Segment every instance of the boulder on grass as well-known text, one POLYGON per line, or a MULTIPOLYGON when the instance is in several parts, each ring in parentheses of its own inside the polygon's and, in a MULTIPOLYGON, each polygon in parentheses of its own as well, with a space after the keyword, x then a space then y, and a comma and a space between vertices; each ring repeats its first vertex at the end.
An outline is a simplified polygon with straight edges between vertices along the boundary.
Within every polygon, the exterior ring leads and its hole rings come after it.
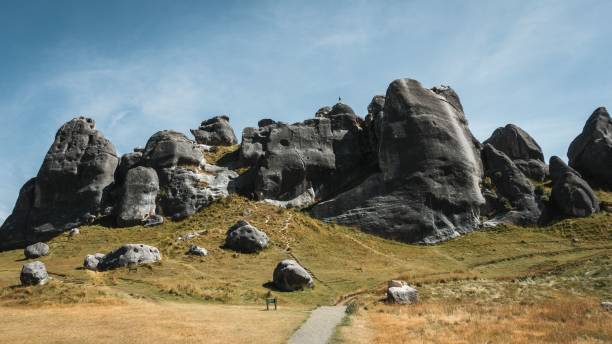
POLYGON ((190 245, 188 250, 187 253, 189 255, 202 256, 206 256, 208 255, 208 251, 205 248, 197 246, 198 245, 190 245))
POLYGON ((413 304, 418 302, 418 293, 416 289, 409 286, 406 282, 402 281, 393 280, 388 283, 387 296, 387 303, 402 304, 413 304))
POLYGON ((47 244, 40 242, 30 245, 25 248, 24 253, 25 257, 29 259, 33 259, 48 255, 49 253, 49 247, 47 244))
POLYGON ((109 253, 99 260, 97 267, 98 271, 103 271, 123 267, 128 267, 158 262, 162 259, 160 251, 155 247, 142 244, 126 244, 109 253))
POLYGON ((24 265, 21 270, 20 279, 21 283, 25 286, 32 285, 43 285, 48 282, 49 278, 46 267, 43 263, 39 261, 35 261, 24 265))
POLYGON ((282 260, 276 267, 273 273, 273 282, 278 289, 284 291, 291 291, 302 290, 305 288, 311 288, 315 285, 312 277, 309 272, 294 260, 282 260))
POLYGON ((246 253, 254 253, 265 249, 268 245, 269 240, 265 232, 259 230, 244 220, 238 222, 228 229, 225 242, 225 246, 236 251, 246 253))
POLYGON ((99 262, 105 255, 101 253, 97 253, 93 255, 88 255, 85 257, 83 265, 85 269, 91 270, 93 271, 97 271, 97 267, 99 263, 99 262))

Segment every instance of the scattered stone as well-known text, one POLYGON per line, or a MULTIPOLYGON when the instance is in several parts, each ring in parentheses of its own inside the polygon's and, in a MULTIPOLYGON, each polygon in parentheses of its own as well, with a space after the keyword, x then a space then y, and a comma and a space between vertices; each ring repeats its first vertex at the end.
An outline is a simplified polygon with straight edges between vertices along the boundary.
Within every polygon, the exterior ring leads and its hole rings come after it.
POLYGON ((418 302, 418 293, 416 289, 409 286, 406 282, 402 281, 393 280, 388 283, 387 296, 387 302, 397 304, 414 304, 418 302))
POLYGON ((184 241, 191 240, 201 235, 197 232, 190 232, 188 233, 187 233, 183 236, 179 236, 177 239, 177 241, 184 241))
POLYGON ((265 232, 259 230, 242 219, 228 229, 225 244, 226 247, 242 253, 253 253, 258 252, 266 248, 268 245, 269 240, 265 232))
POLYGON ((50 250, 48 245, 45 243, 39 242, 34 244, 30 245, 25 248, 24 253, 25 257, 29 259, 33 259, 48 255, 50 250))
POLYGON ((23 286, 35 285, 43 285, 47 283, 49 279, 45 264, 39 261, 36 261, 23 265, 20 275, 20 280, 23 286))
POLYGON ((99 260, 97 267, 98 271, 103 271, 117 268, 147 264, 158 262, 162 259, 161 254, 157 248, 142 244, 127 244, 107 254, 99 260))
POLYGON ((208 255, 208 251, 204 248, 200 247, 196 245, 190 245, 188 250, 187 253, 189 255, 203 256, 207 256, 208 255))
POLYGON ((237 140, 233 130, 229 123, 229 117, 224 115, 220 116, 217 116, 202 122, 198 130, 190 130, 196 139, 196 142, 211 146, 231 146, 237 144, 237 140))
POLYGON ((552 180, 552 186, 551 199, 556 207, 566 216, 577 217, 585 217, 599 211, 599 200, 591 188, 578 172, 565 164, 559 157, 553 156, 550 160, 550 173, 552 180))
POLYGON ((276 267, 273 273, 273 282, 278 289, 284 291, 291 291, 302 290, 305 288, 311 288, 315 285, 312 277, 309 272, 305 269, 294 260, 282 260, 276 267))
POLYGON ((105 255, 101 253, 97 253, 93 255, 87 255, 84 260, 83 266, 87 269, 93 271, 98 271, 97 266, 98 268, 99 261, 105 257, 105 255))
POLYGON ((78 228, 74 228, 69 231, 69 236, 72 237, 76 236, 80 234, 80 229, 78 228))
POLYGON ((148 216, 144 222, 144 226, 147 227, 153 227, 161 225, 164 223, 164 218, 160 215, 154 215, 156 214, 148 216))

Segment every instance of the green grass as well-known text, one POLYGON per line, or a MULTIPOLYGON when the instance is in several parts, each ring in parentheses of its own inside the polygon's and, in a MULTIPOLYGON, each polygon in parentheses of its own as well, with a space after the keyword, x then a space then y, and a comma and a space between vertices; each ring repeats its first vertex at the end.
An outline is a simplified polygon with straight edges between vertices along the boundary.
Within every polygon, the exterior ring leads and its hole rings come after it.
MULTIPOLYGON (((410 245, 386 240, 348 227, 324 223, 295 210, 285 210, 239 197, 231 197, 208 207, 191 218, 178 222, 167 221, 163 226, 151 228, 138 227, 115 229, 98 226, 81 227, 81 235, 72 238, 65 234, 50 241, 51 254, 41 259, 60 287, 46 288, 44 300, 51 302, 57 293, 58 302, 86 302, 110 295, 125 297, 192 302, 209 302, 235 304, 251 304, 262 303, 268 291, 265 284, 271 281, 273 269, 279 261, 288 258, 296 258, 315 275, 315 289, 291 293, 273 292, 281 304, 295 304, 306 305, 333 304, 352 295, 368 293, 379 295, 388 279, 403 278, 414 284, 433 285, 456 281, 481 280, 508 281, 558 273, 559 267, 579 269, 589 259, 598 259, 607 268, 600 272, 610 277, 610 256, 612 252, 612 219, 609 213, 601 213, 589 218, 563 220, 544 228, 528 229, 506 225, 492 230, 475 232, 435 246, 410 245), (126 269, 97 273, 81 269, 84 255, 99 252, 105 253, 125 243, 143 243, 158 247, 164 256, 161 263, 132 270, 126 269), (268 234, 273 245, 259 254, 239 254, 221 248, 227 228, 240 219, 245 219, 268 234), (201 258, 184 255, 190 244, 197 244, 209 250, 209 256, 201 258), (201 236, 186 242, 175 240, 180 236, 193 231, 203 232, 201 236), (61 299, 59 289, 64 290, 61 299)), ((24 261, 22 250, 0 252, 0 304, 29 299, 18 295, 25 288, 13 287, 19 284, 19 272, 24 261)), ((601 290, 594 287, 587 292, 601 295, 601 290)))

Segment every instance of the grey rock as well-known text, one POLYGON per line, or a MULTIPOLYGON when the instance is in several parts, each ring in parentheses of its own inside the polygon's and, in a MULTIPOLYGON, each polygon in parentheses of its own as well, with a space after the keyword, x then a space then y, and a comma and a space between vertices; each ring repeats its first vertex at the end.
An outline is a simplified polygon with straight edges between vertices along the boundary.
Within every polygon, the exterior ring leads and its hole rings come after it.
POLYGON ((145 219, 144 224, 145 227, 153 227, 161 225, 164 223, 164 218, 160 215, 151 215, 145 219))
POLYGON ((79 117, 68 122, 59 129, 51 146, 35 179, 28 181, 21 192, 12 216, 0 227, 0 248, 10 248, 32 242, 48 239, 74 227, 86 223, 100 211, 106 189, 113 183, 115 170, 119 161, 115 148, 95 127, 95 122, 90 118, 79 117))
POLYGON ((284 291, 291 291, 302 290, 306 288, 311 288, 315 285, 311 274, 294 260, 282 260, 276 267, 273 273, 273 282, 278 289, 284 291))
POLYGON ((316 199, 314 191, 311 187, 302 194, 293 199, 286 201, 281 201, 269 199, 265 199, 264 202, 279 207, 286 208, 303 209, 308 207, 316 203, 316 199))
POLYGON ((195 130, 190 130, 196 139, 196 142, 211 146, 229 146, 237 144, 237 139, 232 128, 229 123, 229 116, 216 116, 201 123, 199 129, 195 130))
POLYGON ((122 267, 128 267, 158 262, 162 259, 160 251, 156 248, 152 246, 141 244, 126 244, 100 258, 97 267, 98 272, 122 267))
POLYGON ((442 85, 431 88, 431 90, 435 93, 441 96, 452 106, 457 110, 463 113, 463 108, 459 97, 455 91, 451 87, 447 85, 442 85))
POLYGON ((167 168, 193 166, 198 167, 204 163, 204 152, 203 148, 188 138, 184 134, 173 131, 165 130, 156 133, 149 139, 145 147, 142 158, 142 163, 146 166, 154 168, 159 172, 160 169, 167 168))
POLYGON ((600 304, 605 311, 612 312, 612 302, 604 301, 600 304))
POLYGON ((552 156, 549 163, 552 182, 552 186, 551 199, 554 204, 564 215, 574 217, 585 217, 599 211, 599 200, 591 188, 578 172, 567 166, 559 157, 552 156))
POLYGON ((526 132, 519 127, 513 124, 508 124, 504 127, 497 128, 493 133, 490 138, 485 141, 484 144, 491 144, 493 147, 502 152, 512 160, 515 164, 526 176, 535 180, 542 181, 547 177, 548 169, 544 161, 544 156, 541 148, 533 138, 526 132))
POLYGON ((29 259, 33 259, 48 255, 50 250, 48 245, 44 243, 40 242, 27 246, 24 250, 24 253, 25 257, 29 259))
POLYGON ((207 256, 208 255, 208 251, 204 248, 200 247, 196 245, 190 245, 188 250, 187 253, 189 255, 203 256, 207 256))
POLYGON ((315 118, 324 117, 329 117, 327 116, 332 110, 333 109, 329 106, 327 106, 320 108, 315 114, 315 118))
POLYGON ((74 228, 69 231, 69 236, 72 237, 76 236, 80 234, 80 229, 78 228, 74 228))
POLYGON ((271 119, 263 119, 259 121, 258 122, 258 127, 260 128, 275 124, 277 123, 277 122, 271 119))
POLYGON ((138 166, 141 162, 142 158, 142 152, 134 152, 128 153, 123 155, 117 168, 115 172, 115 183, 118 185, 122 185, 129 170, 133 168, 138 166))
POLYGON ((269 240, 265 232, 259 230, 245 221, 239 221, 228 229, 225 241, 225 247, 229 248, 236 251, 246 253, 253 253, 258 252, 264 249, 268 246, 269 240))
POLYGON ((590 183, 607 188, 612 188, 612 120, 606 108, 600 107, 594 111, 587 121, 581 134, 576 137, 571 144, 568 150, 569 165, 576 170, 590 183))
POLYGON ((47 283, 49 279, 45 264, 39 261, 36 261, 23 265, 20 275, 20 280, 22 285, 26 286, 37 285, 43 285, 47 283))
POLYGON ((127 172, 124 183, 122 187, 122 196, 118 208, 118 212, 116 220, 118 226, 125 227, 143 224, 150 216, 155 216, 156 204, 156 199, 160 188, 157 174, 154 169, 140 166, 131 169, 127 172))
POLYGON ((98 270, 97 266, 98 268, 99 261, 105 257, 105 255, 101 253, 97 253, 93 255, 87 255, 84 260, 83 264, 84 268, 92 271, 96 271, 98 270))
POLYGON ((479 153, 479 144, 469 131, 465 117, 458 106, 452 104, 443 96, 422 87, 417 80, 402 79, 392 82, 386 93, 378 140, 378 173, 373 173, 358 185, 328 200, 315 205, 312 209, 312 214, 319 218, 344 224, 357 226, 367 231, 393 239, 408 242, 433 243, 449 239, 478 228, 480 208, 484 202, 479 186, 482 175, 482 169, 479 153))
POLYGON ((394 280, 389 282, 387 290, 387 303, 400 304, 414 304, 418 302, 418 293, 416 289, 410 286, 404 281, 398 281, 394 280))

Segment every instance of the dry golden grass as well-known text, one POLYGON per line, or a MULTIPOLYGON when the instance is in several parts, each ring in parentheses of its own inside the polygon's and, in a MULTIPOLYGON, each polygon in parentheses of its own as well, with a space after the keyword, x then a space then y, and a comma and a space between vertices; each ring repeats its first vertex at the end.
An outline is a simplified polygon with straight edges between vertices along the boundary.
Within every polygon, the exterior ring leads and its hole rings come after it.
POLYGON ((5 343, 195 343, 284 343, 304 320, 308 314, 301 308, 288 308, 282 307, 277 311, 265 311, 261 307, 189 304, 164 302, 158 303, 142 301, 131 301, 121 305, 91 305, 43 307, 34 309, 30 307, 0 307, 0 315, 2 332, 0 341, 5 343))
POLYGON ((612 315, 602 310, 596 301, 582 299, 572 299, 530 304, 495 304, 483 305, 468 303, 423 303, 412 306, 400 306, 378 305, 366 311, 362 311, 354 317, 349 325, 340 328, 339 335, 342 342, 355 344, 368 343, 591 343, 608 343, 612 341, 612 315))

